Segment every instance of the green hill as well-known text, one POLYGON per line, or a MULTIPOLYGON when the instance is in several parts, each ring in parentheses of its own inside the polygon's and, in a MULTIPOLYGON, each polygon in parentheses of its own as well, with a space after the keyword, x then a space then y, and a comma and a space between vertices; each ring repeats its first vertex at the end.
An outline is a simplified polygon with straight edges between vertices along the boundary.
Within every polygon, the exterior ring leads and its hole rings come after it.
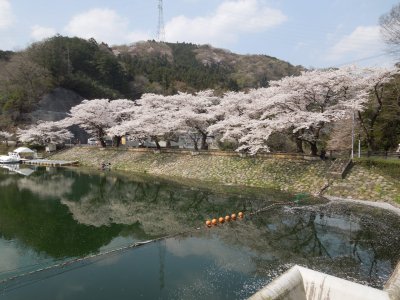
POLYGON ((133 44, 113 47, 113 51, 127 68, 128 72, 134 79, 134 85, 140 92, 173 93, 179 90, 191 92, 209 88, 222 91, 231 90, 240 90, 267 86, 269 81, 278 79, 290 75, 298 75, 303 68, 266 55, 239 55, 223 49, 214 48, 208 45, 199 45, 183 43, 160 43, 153 41, 146 41, 133 44))
POLYGON ((226 50, 214 48, 208 45, 198 45, 183 43, 160 43, 153 41, 110 47, 93 39, 87 40, 76 37, 72 38, 58 35, 42 41, 34 43, 21 52, 0 51, 0 128, 6 128, 23 122, 26 115, 37 109, 39 101, 47 94, 57 88, 67 89, 87 99, 100 98, 114 99, 119 98, 137 99, 144 93, 174 94, 179 91, 192 92, 207 89, 214 89, 219 92, 267 86, 269 81, 289 75, 298 75, 303 68, 266 55, 238 55, 226 50))

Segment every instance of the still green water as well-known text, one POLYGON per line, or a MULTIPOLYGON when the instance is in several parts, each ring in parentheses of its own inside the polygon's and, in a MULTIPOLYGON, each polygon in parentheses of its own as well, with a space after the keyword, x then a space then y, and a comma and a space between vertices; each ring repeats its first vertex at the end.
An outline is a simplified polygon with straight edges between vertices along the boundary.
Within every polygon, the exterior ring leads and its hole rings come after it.
POLYGON ((132 177, 74 169, 51 169, 39 168, 28 177, 0 168, 0 299, 245 299, 293 265, 298 264, 344 278, 381 288, 392 272, 400 256, 400 218, 385 211, 357 206, 327 204, 306 195, 291 195, 264 190, 211 187, 183 186, 149 177, 132 177), (244 210, 247 215, 278 201, 297 203, 293 206, 280 206, 241 220, 210 228, 204 227, 204 220, 244 210), (74 262, 78 258, 102 253, 138 242, 172 235, 176 236, 133 248, 74 262), (69 262, 61 267, 50 267, 64 262, 69 262), (36 270, 46 267, 50 268, 40 272, 36 270))

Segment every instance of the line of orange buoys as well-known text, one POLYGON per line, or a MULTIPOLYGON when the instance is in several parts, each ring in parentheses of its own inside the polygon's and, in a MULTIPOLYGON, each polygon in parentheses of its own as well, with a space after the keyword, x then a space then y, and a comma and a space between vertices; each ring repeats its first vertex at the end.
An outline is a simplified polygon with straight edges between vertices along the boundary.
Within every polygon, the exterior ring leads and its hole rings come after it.
POLYGON ((244 216, 243 212, 239 212, 237 215, 234 213, 230 215, 226 215, 225 217, 220 217, 217 219, 215 218, 211 220, 207 220, 205 224, 206 224, 207 227, 216 226, 219 224, 222 224, 226 222, 234 221, 238 218, 242 219, 244 216))

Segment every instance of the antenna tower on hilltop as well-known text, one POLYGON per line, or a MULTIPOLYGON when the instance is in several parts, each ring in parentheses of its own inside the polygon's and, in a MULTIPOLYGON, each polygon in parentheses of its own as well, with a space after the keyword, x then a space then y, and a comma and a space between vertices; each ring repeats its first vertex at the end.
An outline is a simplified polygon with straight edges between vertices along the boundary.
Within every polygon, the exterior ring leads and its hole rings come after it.
POLYGON ((163 0, 158 0, 158 10, 159 14, 158 19, 157 40, 160 42, 165 42, 165 29, 164 25, 163 8, 163 0))

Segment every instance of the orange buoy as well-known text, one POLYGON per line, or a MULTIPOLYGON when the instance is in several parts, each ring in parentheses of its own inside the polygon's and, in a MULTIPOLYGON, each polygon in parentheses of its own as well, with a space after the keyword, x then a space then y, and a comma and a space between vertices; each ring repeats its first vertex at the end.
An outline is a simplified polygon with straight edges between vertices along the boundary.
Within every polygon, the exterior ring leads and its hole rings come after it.
POLYGON ((220 224, 224 223, 225 219, 222 217, 219 218, 219 223, 222 223, 220 224))
POLYGON ((236 220, 236 215, 234 212, 231 216, 232 220, 236 220))
POLYGON ((209 227, 211 227, 212 224, 210 220, 207 220, 206 222, 206 226, 209 227))
POLYGON ((239 218, 243 218, 244 216, 243 212, 239 212, 238 214, 239 218))
POLYGON ((232 218, 228 215, 225 216, 225 221, 229 222, 231 219, 232 218))
POLYGON ((211 223, 213 224, 211 225, 215 225, 213 226, 217 225, 218 221, 217 223, 217 219, 212 219, 211 223))

